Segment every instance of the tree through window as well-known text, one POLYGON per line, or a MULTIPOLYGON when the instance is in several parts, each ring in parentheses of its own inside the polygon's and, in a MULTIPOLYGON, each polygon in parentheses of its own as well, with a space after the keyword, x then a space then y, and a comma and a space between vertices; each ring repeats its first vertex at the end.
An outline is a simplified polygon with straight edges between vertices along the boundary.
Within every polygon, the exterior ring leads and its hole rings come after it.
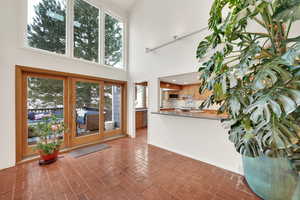
POLYGON ((75 0, 74 13, 74 56, 78 58, 82 58, 91 61, 98 62, 99 58, 99 9, 96 8, 82 0, 75 0))
POLYGON ((28 0, 28 14, 27 37, 28 45, 31 47, 49 51, 61 54, 66 54, 66 0, 28 0))
POLYGON ((106 14, 105 17, 105 64, 119 68, 123 68, 123 23, 118 20, 110 15, 106 14))

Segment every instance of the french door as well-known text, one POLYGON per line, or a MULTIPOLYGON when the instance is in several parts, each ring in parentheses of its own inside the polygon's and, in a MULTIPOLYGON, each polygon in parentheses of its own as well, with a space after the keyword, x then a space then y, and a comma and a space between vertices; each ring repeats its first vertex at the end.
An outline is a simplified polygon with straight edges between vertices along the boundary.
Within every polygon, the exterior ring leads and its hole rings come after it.
MULTIPOLYGON (((31 73, 24 73, 22 78, 23 84, 23 98, 24 102, 23 121, 23 143, 22 148, 23 152, 23 156, 33 155, 35 153, 34 148, 39 141, 37 126, 40 124, 47 123, 47 118, 54 115, 59 121, 63 121, 66 125, 68 122, 68 100, 67 98, 68 94, 67 79, 64 77, 31 73)), ((66 146, 68 139, 67 133, 60 136, 63 141, 62 148, 66 146)))
POLYGON ((104 128, 103 97, 103 89, 104 81, 95 81, 83 79, 72 79, 72 91, 71 95, 72 117, 72 129, 71 142, 72 146, 74 146, 93 142, 98 141, 102 139, 104 135, 104 128))
POLYGON ((39 141, 37 126, 41 123, 47 123, 49 117, 54 116, 60 121, 64 122, 67 128, 65 133, 60 136, 63 141, 61 148, 72 148, 78 146, 100 142, 107 138, 121 134, 126 134, 126 83, 116 81, 116 82, 104 80, 92 77, 78 76, 71 74, 62 73, 42 70, 41 72, 21 67, 17 69, 16 83, 17 87, 16 95, 17 135, 17 162, 25 158, 37 154, 34 148, 39 141))

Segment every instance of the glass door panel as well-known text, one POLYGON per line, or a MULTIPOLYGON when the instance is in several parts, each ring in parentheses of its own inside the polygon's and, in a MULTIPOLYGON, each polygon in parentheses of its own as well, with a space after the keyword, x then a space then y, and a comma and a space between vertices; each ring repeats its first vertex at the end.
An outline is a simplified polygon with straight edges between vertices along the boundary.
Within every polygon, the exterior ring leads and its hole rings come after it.
POLYGON ((101 109, 101 91, 102 83, 98 81, 93 81, 82 79, 73 79, 73 111, 73 133, 72 138, 73 144, 83 144, 96 141, 101 139, 101 132, 104 132, 100 129, 104 126, 101 123, 103 119, 101 109))
MULTIPOLYGON (((27 132, 25 140, 26 140, 25 151, 24 151, 26 156, 33 154, 34 152, 32 147, 35 146, 40 139, 38 136, 37 125, 43 123, 48 123, 51 117, 55 116, 59 122, 65 122, 65 92, 64 88, 65 84, 65 80, 62 78, 58 78, 50 76, 41 76, 32 74, 25 77, 26 85, 26 114, 27 121, 26 126, 26 132, 27 132)), ((60 135, 61 139, 64 139, 64 134, 60 135)))
POLYGON ((104 128, 106 132, 117 130, 121 130, 122 112, 122 87, 118 85, 105 84, 104 89, 104 98, 105 102, 104 107, 104 128))
POLYGON ((100 87, 99 83, 95 83, 83 82, 77 81, 79 82, 76 82, 76 114, 76 137, 84 136, 94 134, 99 134, 99 125, 100 119, 99 121, 100 112, 99 114, 100 102, 100 87))

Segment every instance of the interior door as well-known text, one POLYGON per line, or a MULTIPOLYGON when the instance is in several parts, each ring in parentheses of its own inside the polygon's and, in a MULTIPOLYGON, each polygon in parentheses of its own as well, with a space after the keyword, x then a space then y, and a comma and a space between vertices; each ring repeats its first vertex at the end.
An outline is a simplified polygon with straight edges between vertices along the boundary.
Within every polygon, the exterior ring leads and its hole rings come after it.
POLYGON ((71 82, 72 87, 71 104, 72 125, 71 138, 71 146, 73 146, 90 143, 96 142, 101 140, 104 135, 104 130, 103 123, 104 125, 103 108, 103 81, 98 81, 83 79, 77 79, 73 78, 71 82))
MULTIPOLYGON (((38 132, 37 126, 42 123, 46 123, 50 116, 55 116, 59 120, 67 124, 68 120, 68 95, 67 78, 60 76, 46 75, 35 73, 24 73, 22 79, 23 84, 22 95, 23 100, 24 104, 22 113, 25 113, 21 116, 23 117, 22 124, 23 129, 22 132, 24 133, 22 139, 22 156, 25 157, 33 155, 36 153, 34 148, 39 141, 38 132)), ((65 132, 64 134, 60 136, 63 141, 62 149, 68 142, 68 136, 65 132)))

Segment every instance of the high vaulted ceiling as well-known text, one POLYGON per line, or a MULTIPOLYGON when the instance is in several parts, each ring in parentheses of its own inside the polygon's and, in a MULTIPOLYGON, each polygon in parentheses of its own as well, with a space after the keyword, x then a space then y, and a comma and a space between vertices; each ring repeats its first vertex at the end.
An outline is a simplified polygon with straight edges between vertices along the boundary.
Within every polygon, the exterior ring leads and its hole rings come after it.
POLYGON ((111 3, 128 12, 129 12, 134 5, 138 0, 101 0, 103 1, 107 1, 105 2, 111 3))

